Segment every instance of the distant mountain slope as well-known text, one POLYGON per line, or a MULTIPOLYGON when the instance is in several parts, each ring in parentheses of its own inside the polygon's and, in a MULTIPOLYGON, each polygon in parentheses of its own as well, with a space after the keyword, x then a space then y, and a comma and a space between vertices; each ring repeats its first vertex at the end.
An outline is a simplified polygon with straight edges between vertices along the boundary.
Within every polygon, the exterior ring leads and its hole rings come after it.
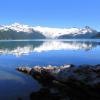
POLYGON ((34 27, 26 25, 21 25, 23 24, 14 23, 16 24, 8 25, 1 25, 0 28, 0 39, 46 39, 44 38, 51 39, 68 39, 70 38, 72 39, 76 38, 74 39, 79 38, 98 38, 100 37, 100 33, 93 29, 87 26, 86 27, 81 29, 79 28, 56 28, 42 27, 38 26, 34 27))
POLYGON ((98 34, 93 38, 100 38, 100 32, 98 32, 98 34))
POLYGON ((40 33, 41 32, 32 31, 31 33, 21 32, 17 32, 13 30, 10 29, 6 31, 0 31, 0 39, 2 40, 3 39, 7 40, 12 39, 10 40, 15 39, 45 39, 45 36, 40 33))
POLYGON ((86 39, 99 38, 99 37, 98 33, 94 33, 96 32, 92 33, 92 34, 87 32, 86 34, 80 34, 72 35, 74 34, 68 35, 63 35, 58 38, 61 39, 67 39, 65 38, 70 39, 86 39))
POLYGON ((53 39, 57 38, 60 39, 75 38, 91 38, 98 34, 99 33, 95 30, 87 26, 86 27, 81 29, 79 28, 67 28, 69 29, 65 28, 53 28, 43 27, 37 26, 39 27, 34 27, 34 31, 35 30, 39 31, 48 38, 53 38, 53 39))

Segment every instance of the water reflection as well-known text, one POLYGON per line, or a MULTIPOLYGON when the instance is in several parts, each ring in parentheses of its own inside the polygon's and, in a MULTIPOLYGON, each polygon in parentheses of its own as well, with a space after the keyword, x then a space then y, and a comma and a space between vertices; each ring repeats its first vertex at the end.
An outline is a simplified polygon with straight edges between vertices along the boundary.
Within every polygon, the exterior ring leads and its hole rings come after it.
POLYGON ((85 51, 90 50, 93 48, 95 48, 95 47, 100 45, 100 41, 95 41, 97 40, 93 41, 88 40, 84 41, 78 41, 76 40, 72 41, 74 40, 64 41, 57 40, 45 41, 41 41, 43 40, 39 41, 38 40, 36 41, 0 41, 0 54, 12 54, 18 56, 19 56, 31 53, 32 52, 40 52, 54 50, 87 50, 85 51))
POLYGON ((23 78, 22 80, 21 77, 18 76, 6 71, 2 70, 0 70, 0 80, 10 80, 23 81, 24 82, 23 78))

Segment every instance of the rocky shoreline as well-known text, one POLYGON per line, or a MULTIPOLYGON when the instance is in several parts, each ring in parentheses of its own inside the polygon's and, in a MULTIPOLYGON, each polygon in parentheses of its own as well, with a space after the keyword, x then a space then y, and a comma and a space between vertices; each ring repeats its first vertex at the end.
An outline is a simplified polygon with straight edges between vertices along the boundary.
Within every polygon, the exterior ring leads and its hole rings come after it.
POLYGON ((100 100, 100 66, 99 64, 97 65, 83 65, 77 66, 73 65, 55 66, 50 66, 52 65, 46 66, 34 66, 33 68, 25 67, 20 67, 16 68, 18 71, 23 72, 30 75, 35 79, 37 80, 40 85, 41 83, 42 88, 38 92, 34 92, 30 95, 30 99, 33 100, 100 100))

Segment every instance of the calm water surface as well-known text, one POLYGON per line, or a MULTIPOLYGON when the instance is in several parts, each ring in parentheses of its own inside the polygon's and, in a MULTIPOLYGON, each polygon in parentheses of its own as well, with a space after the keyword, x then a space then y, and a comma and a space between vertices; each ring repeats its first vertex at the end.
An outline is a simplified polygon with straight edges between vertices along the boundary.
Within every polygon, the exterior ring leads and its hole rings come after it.
POLYGON ((31 67, 35 65, 43 65, 41 66, 48 65, 56 65, 73 64, 77 65, 84 64, 91 64, 95 65, 96 64, 100 64, 100 40, 26 40, 22 41, 0 41, 0 100, 17 100, 20 98, 22 98, 24 100, 30 100, 29 97, 30 94, 34 91, 38 91, 40 87, 40 85, 33 79, 31 77, 16 71, 16 67, 21 66, 27 66, 31 67))

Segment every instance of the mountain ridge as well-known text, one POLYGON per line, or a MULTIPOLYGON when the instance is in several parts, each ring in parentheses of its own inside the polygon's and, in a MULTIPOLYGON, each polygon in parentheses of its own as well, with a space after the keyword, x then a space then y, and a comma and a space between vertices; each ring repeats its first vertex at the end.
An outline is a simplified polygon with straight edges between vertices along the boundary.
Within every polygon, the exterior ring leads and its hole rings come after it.
POLYGON ((100 36, 100 32, 97 31, 93 29, 88 26, 87 26, 83 28, 75 28, 77 27, 69 28, 52 28, 46 27, 36 26, 34 27, 27 25, 16 23, 9 25, 0 25, 0 39, 46 39, 44 38, 51 39, 64 39, 73 38, 71 39, 76 38, 97 38, 97 36, 100 36))

